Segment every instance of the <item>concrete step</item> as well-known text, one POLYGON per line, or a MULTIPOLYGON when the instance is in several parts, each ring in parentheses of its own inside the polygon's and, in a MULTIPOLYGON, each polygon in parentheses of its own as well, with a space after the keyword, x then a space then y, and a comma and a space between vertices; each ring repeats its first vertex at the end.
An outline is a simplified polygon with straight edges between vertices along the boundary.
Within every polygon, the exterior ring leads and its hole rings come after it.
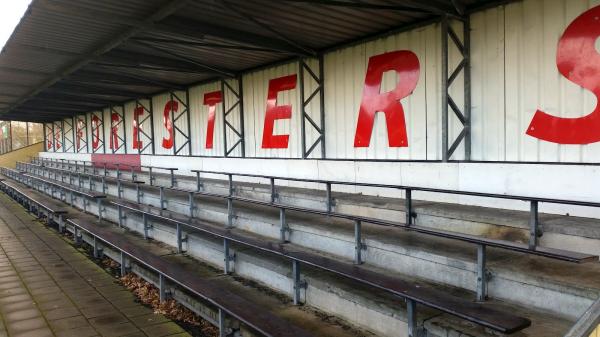
MULTIPOLYGON (((580 265, 498 249, 488 248, 488 267, 491 277, 488 286, 490 296, 552 312, 573 319, 579 316, 600 294, 600 263, 580 265), (538 296, 531 297, 532 292, 538 296)), ((400 229, 363 224, 363 240, 367 248, 363 253, 364 263, 410 276, 472 291, 476 291, 476 247, 471 244, 409 232, 400 229)), ((353 223, 349 221, 288 211, 287 219, 291 232, 289 239, 294 244, 351 260, 354 255, 354 232, 353 223)), ((234 225, 240 229, 275 239, 280 236, 279 214, 277 210, 267 207, 236 203, 234 225)), ((197 198, 199 208, 194 215, 198 218, 222 224, 227 221, 227 209, 223 200, 214 198, 197 198)), ((184 214, 188 211, 188 197, 178 193, 167 192, 168 209, 184 214)), ((147 190, 144 196, 144 203, 159 207, 159 195, 147 190)), ((128 198, 135 201, 133 191, 129 191, 128 198)))
MULTIPOLYGON (((143 247, 149 251, 167 259, 172 263, 184 269, 188 275, 215 282, 221 287, 231 291, 245 299, 258 305, 261 309, 283 318, 292 324, 301 327, 317 336, 346 337, 374 337, 375 335, 344 320, 336 317, 332 317, 323 312, 311 307, 294 306, 286 295, 273 291, 259 284, 239 277, 223 274, 220 269, 187 255, 176 254, 174 247, 157 240, 146 240, 138 233, 114 226, 106 226, 106 222, 96 224, 126 238, 132 244, 143 247)), ((172 296, 184 305, 215 324, 217 313, 211 304, 187 293, 184 289, 177 288, 172 290, 172 296)), ((143 265, 132 262, 131 271, 141 276, 149 282, 158 286, 158 276, 154 271, 146 269, 143 265)), ((103 254, 120 263, 120 253, 106 245, 103 249, 103 254)), ((68 216, 75 217, 80 215, 85 217, 84 213, 70 207, 68 216)), ((84 242, 93 245, 93 238, 86 233, 82 233, 84 242)), ((253 332, 245 327, 241 326, 243 336, 256 336, 253 332)), ((73 233, 74 229, 68 224, 66 229, 73 233)), ((235 327, 240 323, 233 323, 235 327)))

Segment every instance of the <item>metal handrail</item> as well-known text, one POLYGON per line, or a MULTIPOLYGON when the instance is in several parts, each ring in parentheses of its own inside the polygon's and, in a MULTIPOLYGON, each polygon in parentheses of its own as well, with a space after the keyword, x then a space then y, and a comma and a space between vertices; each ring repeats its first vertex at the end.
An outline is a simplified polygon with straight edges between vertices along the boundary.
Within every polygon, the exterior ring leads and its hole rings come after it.
MULTIPOLYGON (((240 173, 200 170, 190 170, 196 174, 197 191, 201 191, 202 185, 200 173, 205 174, 223 175, 228 177, 229 195, 233 195, 233 177, 248 177, 266 179, 270 180, 271 198, 271 203, 275 202, 277 195, 275 182, 278 180, 324 184, 326 193, 326 211, 333 214, 333 207, 332 186, 336 185, 345 186, 355 186, 377 188, 395 189, 405 191, 405 224, 408 226, 412 225, 414 216, 412 192, 414 191, 480 197, 522 201, 530 203, 529 219, 529 249, 536 250, 542 231, 539 219, 539 203, 548 203, 569 205, 600 208, 600 202, 595 202, 525 196, 454 190, 423 187, 403 185, 377 184, 370 183, 350 182, 332 180, 310 179, 240 173)), ((171 187, 175 186, 175 176, 173 171, 171 171, 171 187)), ((150 181, 152 186, 152 172, 150 168, 150 181)), ((50 159, 51 163, 56 162, 50 159)))
MULTIPOLYGON (((590 207, 600 207, 600 203, 576 200, 557 199, 527 196, 512 195, 465 191, 452 190, 402 185, 377 184, 369 183, 348 182, 331 180, 309 179, 261 175, 255 174, 237 173, 203 170, 190 170, 196 174, 198 189, 199 191, 201 185, 200 178, 200 174, 211 174, 229 176, 230 191, 232 191, 233 177, 237 176, 266 179, 270 179, 272 193, 274 193, 275 181, 278 180, 325 184, 327 188, 328 196, 328 208, 327 212, 331 212, 330 204, 331 196, 331 185, 339 185, 369 187, 396 189, 407 191, 407 197, 410 198, 410 191, 417 191, 461 195, 512 200, 518 200, 532 203, 531 212, 531 219, 530 223, 537 224, 537 203, 541 202, 590 207)), ((600 325, 600 299, 597 299, 587 310, 564 337, 588 337, 600 325)), ((230 195, 229 198, 236 199, 230 195)), ((407 206, 411 205, 409 200, 407 206)))
POLYGON ((564 337, 590 337, 591 333, 596 329, 600 328, 600 298, 598 298, 584 313, 565 335, 564 337))
MULTIPOLYGON (((391 292, 401 297, 405 298, 409 306, 413 306, 413 318, 415 313, 414 307, 417 303, 425 305, 488 327, 495 330, 502 331, 501 326, 494 326, 487 322, 482 321, 451 310, 445 307, 437 305, 424 299, 396 289, 388 288, 380 284, 373 283, 361 278, 339 271, 333 270, 331 266, 326 266, 312 262, 304 257, 280 251, 270 246, 266 247, 250 242, 229 235, 229 232, 221 233, 211 231, 188 222, 194 215, 190 216, 187 221, 162 214, 162 200, 160 214, 155 213, 123 204, 118 202, 110 202, 118 207, 119 226, 121 223, 121 208, 126 208, 143 215, 144 227, 146 231, 146 225, 147 217, 155 218, 172 223, 176 225, 177 247, 177 252, 182 252, 181 244, 181 240, 182 227, 222 237, 224 241, 224 271, 227 275, 229 268, 229 250, 228 246, 230 241, 235 242, 261 250, 284 256, 292 260, 294 267, 294 278, 295 282, 300 282, 299 269, 299 263, 310 265, 322 269, 324 269, 360 282, 365 283, 380 289, 391 292)), ((235 200, 253 202, 255 201, 234 197, 230 195, 213 195, 227 199, 228 201, 235 200)), ((298 291, 294 291, 294 303, 299 303, 299 295, 298 291)), ((362 249, 362 242, 359 235, 358 244, 358 249, 362 249)), ((68 171, 63 169, 46 167, 51 170, 68 171)), ((525 320, 520 323, 528 326, 530 322, 525 320)), ((485 278, 478 273, 481 281, 485 283, 485 278)), ((204 194, 204 192, 188 191, 190 193, 204 194)), ((414 323, 409 326, 409 330, 415 329, 414 323)), ((299 289, 301 286, 295 283, 294 289, 299 289)), ((30 164, 24 163, 20 163, 29 168, 30 164)), ((478 295, 482 300, 486 297, 478 295)), ((414 322, 414 318, 408 320, 414 322)), ((525 326, 519 326, 520 330, 525 326)), ((145 239, 148 235, 144 233, 145 239)), ((485 262, 480 265, 485 266, 485 262)), ((411 229, 417 230, 417 227, 411 229)), ((161 189, 166 188, 161 186, 161 189)), ((326 212, 320 212, 326 214, 326 212)))
MULTIPOLYGON (((528 201, 535 201, 545 203, 561 204, 592 207, 596 207, 600 208, 600 202, 592 202, 579 200, 559 199, 527 196, 468 191, 453 190, 403 185, 381 184, 370 183, 352 182, 332 180, 297 178, 278 176, 273 176, 253 174, 216 171, 202 170, 189 170, 192 172, 230 176, 248 177, 289 181, 306 182, 311 183, 339 185, 367 187, 384 188, 406 190, 426 192, 472 196, 513 200, 528 201)), ((165 168, 146 165, 139 165, 138 167, 165 169, 165 168)), ((53 161, 53 158, 43 158, 41 159, 53 161)), ((80 161, 83 162, 90 162, 88 161, 80 161)))
POLYGON ((213 171, 199 170, 190 170, 193 172, 197 172, 201 173, 250 177, 279 180, 304 182, 325 184, 354 186, 367 187, 384 188, 406 190, 451 194, 505 199, 527 201, 535 201, 548 203, 565 204, 581 206, 600 207, 600 202, 595 202, 581 201, 575 200, 559 199, 514 195, 500 194, 480 192, 452 190, 403 185, 379 184, 370 183, 350 182, 331 180, 310 179, 285 177, 279 176, 273 176, 250 174, 213 171))

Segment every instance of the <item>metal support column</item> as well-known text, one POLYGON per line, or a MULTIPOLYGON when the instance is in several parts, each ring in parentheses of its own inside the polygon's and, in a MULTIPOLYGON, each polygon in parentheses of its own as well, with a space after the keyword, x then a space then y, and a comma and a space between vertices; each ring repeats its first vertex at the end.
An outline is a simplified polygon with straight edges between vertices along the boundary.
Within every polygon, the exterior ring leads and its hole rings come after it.
POLYGON ((333 206, 332 193, 331 188, 331 184, 332 183, 328 182, 326 184, 326 204, 327 212, 330 213, 332 212, 333 206))
POLYGON ((319 158, 325 158, 325 131, 324 108, 324 84, 323 59, 320 57, 315 60, 317 61, 318 73, 312 68, 305 58, 300 58, 298 62, 299 91, 301 106, 301 130, 302 158, 309 158, 315 149, 320 145, 320 153, 319 158), (311 115, 308 108, 318 94, 319 96, 319 113, 311 115), (316 138, 314 137, 309 142, 307 139, 308 135, 306 126, 306 122, 310 123, 312 131, 316 132, 316 138), (307 98, 305 95, 305 89, 315 86, 315 89, 310 91, 307 98), (309 76, 304 76, 306 72, 309 76), (315 115, 319 118, 317 121, 315 115))
POLYGON ((408 226, 412 225, 413 219, 412 196, 412 190, 410 189, 406 189, 405 192, 405 203, 406 221, 406 225, 408 226))
POLYGON ((166 209, 165 204, 166 202, 165 198, 164 187, 162 186, 159 187, 160 205, 160 209, 166 209))
POLYGON ((238 146, 240 147, 240 156, 245 157, 245 150, 243 110, 242 83, 241 76, 235 79, 238 84, 237 90, 227 81, 233 81, 231 80, 222 79, 221 82, 222 108, 223 130, 224 157, 229 157, 238 146), (236 108, 238 111, 238 126, 236 126, 231 117, 235 112, 236 108), (229 147, 228 134, 231 134, 232 140, 231 145, 229 147), (227 98, 233 97, 232 102, 227 98))
POLYGON ((103 250, 101 246, 100 247, 99 239, 97 239, 94 235, 93 240, 93 254, 94 258, 99 259, 103 257, 103 250))
POLYGON ((167 282, 166 279, 162 273, 160 273, 159 276, 159 301, 162 302, 166 301, 168 298, 167 282))
POLYGON ((148 229, 149 229, 148 225, 148 221, 146 213, 142 213, 143 226, 144 234, 144 239, 148 240, 148 229))
POLYGON ((126 255, 121 250, 120 257, 120 270, 121 276, 123 276, 127 274, 129 269, 128 262, 126 255))
POLYGON ((538 242, 538 237, 540 232, 539 219, 538 205, 538 201, 530 201, 530 208, 529 231, 529 249, 534 250, 537 248, 538 242))
POLYGON ((189 216, 191 218, 195 217, 194 216, 194 192, 188 192, 189 216))
POLYGON ((480 243, 477 247, 477 301, 485 301, 487 296, 487 282, 486 259, 486 246, 480 243))
POLYGON ((362 250, 365 249, 365 245, 362 242, 362 228, 361 221, 359 220, 355 220, 354 226, 355 246, 355 252, 354 263, 358 265, 362 264, 363 263, 362 256, 362 250))
POLYGON ((229 274, 231 271, 230 266, 230 262, 235 260, 235 254, 230 254, 230 250, 229 241, 227 238, 223 239, 224 255, 224 274, 229 274))
POLYGON ((406 299, 407 309, 407 317, 408 333, 408 337, 418 337, 418 327, 417 322, 416 307, 416 303, 414 300, 410 299, 406 299))
MULTIPOLYGON (((182 246, 184 239, 183 240, 182 233, 182 228, 181 224, 177 223, 176 227, 176 231, 177 249, 177 253, 181 253, 183 252, 183 248, 182 246)), ((185 240, 186 242, 187 240, 187 239, 185 240)))
POLYGON ((441 94, 442 100, 442 161, 448 162, 462 142, 464 145, 464 160, 470 160, 471 152, 471 135, 470 131, 471 99, 470 42, 470 22, 468 16, 460 17, 457 22, 461 22, 463 35, 462 40, 452 26, 448 15, 443 15, 441 21, 442 45, 442 60, 441 64, 442 78, 441 94), (450 93, 450 87, 462 72, 464 78, 463 101, 463 107, 460 108, 450 93), (462 127, 461 131, 450 144, 450 121, 449 112, 450 108, 462 127), (450 74, 449 69, 449 59, 450 55, 449 40, 452 41, 452 46, 456 47, 462 59, 450 74))
POLYGON ((306 288, 307 285, 305 281, 301 279, 301 267, 300 262, 296 260, 292 260, 292 267, 293 289, 293 305, 300 305, 301 303, 300 296, 301 298, 301 289, 306 288))
POLYGON ((286 213, 284 208, 280 208, 279 210, 280 218, 280 241, 283 243, 289 242, 286 236, 289 235, 290 230, 286 220, 286 213))
POLYGON ((223 309, 222 308, 218 308, 218 323, 219 333, 219 337, 226 337, 227 335, 226 322, 226 315, 223 309))

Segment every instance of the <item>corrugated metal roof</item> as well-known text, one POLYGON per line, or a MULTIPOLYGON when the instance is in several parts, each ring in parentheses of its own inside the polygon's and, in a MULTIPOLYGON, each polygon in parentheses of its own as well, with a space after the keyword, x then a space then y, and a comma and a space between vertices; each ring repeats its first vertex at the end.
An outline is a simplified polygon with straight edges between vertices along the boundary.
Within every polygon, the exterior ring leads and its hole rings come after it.
POLYGON ((395 0, 280 0, 199 0, 195 1, 177 0, 34 0, 0 55, 0 111, 0 118, 17 120, 46 121, 89 111, 91 103, 119 102, 212 79, 237 75, 244 71, 295 57, 317 54, 323 50, 413 24, 431 20, 443 14, 459 15, 462 10, 499 2, 484 0, 395 0), (66 96, 78 98, 64 102, 66 96), (455 7, 455 3, 462 3, 465 7, 455 7), (45 110, 52 110, 47 114, 39 114, 45 110))

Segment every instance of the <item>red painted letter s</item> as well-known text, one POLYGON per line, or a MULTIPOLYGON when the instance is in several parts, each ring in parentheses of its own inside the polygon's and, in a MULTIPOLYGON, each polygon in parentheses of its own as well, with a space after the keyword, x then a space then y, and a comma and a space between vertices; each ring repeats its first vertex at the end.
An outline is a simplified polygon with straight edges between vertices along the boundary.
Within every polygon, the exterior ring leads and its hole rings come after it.
POLYGON ((388 142, 390 147, 407 147, 408 143, 404 112, 403 107, 400 100, 410 95, 415 88, 419 79, 420 67, 418 58, 413 52, 404 50, 391 52, 370 57, 367 70, 356 130, 354 143, 355 147, 369 147, 376 113, 381 111, 385 114, 388 133, 388 142), (398 74, 399 82, 393 90, 385 93, 380 92, 384 72, 394 70, 398 74))
POLYGON ((166 149, 171 149, 173 146, 173 128, 172 121, 170 117, 171 111, 178 112, 178 102, 171 100, 165 104, 163 115, 163 123, 168 133, 168 138, 163 137, 162 143, 162 147, 166 149))
POLYGON ((270 80, 268 89, 267 104, 263 133, 262 148, 288 148, 289 135, 273 135, 273 132, 275 121, 281 119, 291 119, 292 108, 291 105, 287 105, 277 106, 277 94, 282 91, 290 90, 296 88, 297 75, 295 74, 270 80))
POLYGON ((594 93, 598 101, 595 110, 586 116, 575 118, 567 118, 550 115, 540 110, 537 110, 526 132, 530 136, 547 141, 562 144, 587 144, 600 141, 600 55, 595 47, 596 40, 600 35, 600 5, 587 11, 575 19, 567 28, 559 41, 556 58, 559 72, 567 79, 594 93))

